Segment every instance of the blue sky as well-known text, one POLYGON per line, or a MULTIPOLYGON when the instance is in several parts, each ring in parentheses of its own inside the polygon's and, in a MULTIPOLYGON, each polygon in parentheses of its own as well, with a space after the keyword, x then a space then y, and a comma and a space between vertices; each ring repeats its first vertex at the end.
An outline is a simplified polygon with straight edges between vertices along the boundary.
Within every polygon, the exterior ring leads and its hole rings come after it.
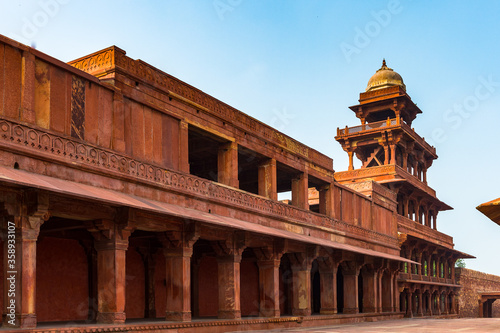
POLYGON ((478 259, 466 261, 469 268, 500 275, 498 259, 500 228, 477 211, 475 206, 500 196, 499 158, 500 104, 500 19, 500 1, 400 1, 254 0, 238 0, 90 1, 62 0, 14 1, 0 3, 0 33, 36 48, 63 61, 69 61, 112 45, 123 48, 131 58, 139 58, 175 76, 333 158, 335 171, 347 169, 347 156, 334 139, 337 127, 357 125, 359 121, 347 107, 355 105, 368 80, 379 67, 384 56, 388 65, 402 75, 409 94, 423 112, 413 123, 415 130, 437 149, 439 157, 428 172, 428 180, 440 199, 456 209, 438 215, 438 230, 453 235, 457 249, 475 255, 478 259))

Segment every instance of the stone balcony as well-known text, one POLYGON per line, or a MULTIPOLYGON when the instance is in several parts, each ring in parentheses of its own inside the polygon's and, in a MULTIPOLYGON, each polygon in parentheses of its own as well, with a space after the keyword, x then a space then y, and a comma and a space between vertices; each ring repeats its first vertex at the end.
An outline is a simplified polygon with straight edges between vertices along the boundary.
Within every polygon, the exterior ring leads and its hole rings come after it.
POLYGON ((403 281, 420 282, 424 284, 437 284, 448 285, 459 286, 459 284, 453 279, 422 275, 418 274, 404 273, 399 273, 399 275, 398 280, 403 281))
POLYGON ((401 118, 394 118, 381 121, 369 123, 364 124, 352 127, 346 127, 342 129, 337 128, 337 132, 336 141, 340 138, 348 138, 354 136, 365 136, 377 134, 384 131, 393 130, 402 130, 406 135, 410 137, 419 145, 433 156, 437 157, 436 152, 436 148, 430 145, 426 142, 424 138, 420 137, 414 130, 403 121, 401 121, 401 118))
POLYGON ((423 225, 408 218, 404 216, 398 214, 397 216, 398 232, 410 235, 421 239, 425 239, 430 242, 443 247, 447 248, 452 249, 454 245, 452 237, 431 228, 429 226, 423 225))

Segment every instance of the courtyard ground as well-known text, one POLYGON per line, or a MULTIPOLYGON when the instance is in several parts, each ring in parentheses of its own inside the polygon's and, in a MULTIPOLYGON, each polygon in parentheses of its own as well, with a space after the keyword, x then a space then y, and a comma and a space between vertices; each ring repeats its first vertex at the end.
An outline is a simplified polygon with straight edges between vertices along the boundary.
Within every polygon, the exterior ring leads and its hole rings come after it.
POLYGON ((387 332, 424 332, 428 333, 467 332, 500 332, 500 318, 464 318, 460 319, 409 319, 385 321, 356 323, 352 324, 346 324, 308 328, 297 328, 270 330, 264 331, 251 331, 251 333, 264 332, 297 332, 320 333, 342 333, 347 332, 351 333, 360 332, 368 333, 387 332))

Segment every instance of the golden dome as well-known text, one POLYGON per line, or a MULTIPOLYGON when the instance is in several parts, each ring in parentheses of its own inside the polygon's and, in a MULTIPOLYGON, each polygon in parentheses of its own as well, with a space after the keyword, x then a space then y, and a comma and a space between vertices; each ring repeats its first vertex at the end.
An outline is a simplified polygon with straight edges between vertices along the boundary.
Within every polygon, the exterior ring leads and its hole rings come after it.
POLYGON ((401 76, 396 72, 392 69, 387 67, 385 59, 384 59, 381 67, 369 80, 367 85, 366 92, 370 91, 389 87, 397 85, 401 86, 406 91, 406 87, 401 76))

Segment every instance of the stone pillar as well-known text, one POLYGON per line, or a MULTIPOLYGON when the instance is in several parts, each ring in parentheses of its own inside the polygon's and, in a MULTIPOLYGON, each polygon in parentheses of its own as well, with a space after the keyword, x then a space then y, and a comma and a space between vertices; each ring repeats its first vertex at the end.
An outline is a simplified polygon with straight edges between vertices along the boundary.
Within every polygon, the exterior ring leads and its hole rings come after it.
POLYGON ((305 171, 292 180, 292 205, 304 209, 309 209, 308 198, 308 175, 305 171))
POLYGON ((437 230, 437 212, 434 213, 434 218, 433 229, 436 230, 437 230))
POLYGON ((417 292, 418 302, 417 316, 422 317, 424 315, 423 312, 423 294, 422 290, 419 289, 418 294, 417 292))
POLYGON ((377 306, 376 302, 377 298, 377 280, 376 278, 377 272, 374 268, 369 268, 361 271, 362 276, 363 288, 363 313, 373 313, 377 312, 377 306))
POLYGON ((349 162, 348 171, 350 171, 354 170, 353 161, 353 156, 354 152, 352 151, 348 151, 349 162))
POLYGON ((237 319, 241 318, 240 295, 240 270, 241 254, 228 254, 228 255, 217 257, 218 267, 219 306, 218 317, 220 319, 237 319))
POLYGON ((344 307, 343 314, 354 314, 359 313, 358 294, 358 278, 360 271, 360 265, 353 261, 348 262, 342 262, 343 267, 342 272, 343 272, 344 288, 344 307))
POLYGON ((338 264, 329 259, 323 260, 318 259, 319 267, 320 280, 321 292, 321 299, 320 314, 329 315, 337 313, 337 276, 338 264))
POLYGON ((408 290, 407 297, 408 295, 407 302, 407 317, 413 318, 413 298, 414 300, 413 292, 410 290, 408 290))
POLYGON ((436 313, 437 315, 441 315, 441 298, 439 293, 440 292, 436 293, 437 305, 436 313))
MULTIPOLYGON (((395 306, 395 291, 399 290, 398 289, 396 284, 394 287, 394 273, 389 273, 389 279, 383 279, 384 274, 382 273, 382 277, 381 281, 382 287, 380 290, 382 301, 382 307, 381 312, 392 312, 396 311, 395 306)), ((399 296, 398 297, 399 300, 399 296)))
POLYGON ((390 164, 396 164, 396 146, 395 144, 391 144, 390 147, 390 151, 391 155, 390 160, 390 164))
POLYGON ((293 282, 292 287, 293 287, 292 296, 292 315, 297 316, 307 316, 311 315, 311 262, 305 253, 297 253, 292 256, 290 256, 292 265, 291 264, 293 282))
POLYGON ((399 273, 400 272, 396 271, 391 275, 391 279, 393 291, 392 306, 393 312, 399 312, 400 308, 400 292, 398 284, 398 277, 399 273))
POLYGON ((258 194, 273 200, 277 200, 277 178, 276 159, 270 159, 259 165, 258 170, 258 194))
POLYGON ((228 143, 219 145, 218 156, 218 182, 230 186, 235 187, 239 187, 238 174, 238 146, 236 142, 232 142, 228 143))
POLYGON ((8 193, 14 201, 12 204, 5 204, 2 219, 2 231, 5 236, 3 244, 4 248, 4 257, 3 274, 4 278, 3 323, 3 328, 33 328, 37 326, 36 307, 36 244, 41 226, 49 217, 48 206, 49 200, 47 195, 43 195, 33 191, 27 191, 23 193, 8 193))
POLYGON ((273 258, 275 259, 264 260, 260 260, 257 262, 259 269, 259 292, 260 296, 259 309, 259 315, 263 317, 280 317, 279 290, 279 275, 280 259, 273 258))
POLYGON ((191 265, 192 247, 180 247, 178 248, 164 248, 165 263, 166 271, 166 311, 165 318, 169 321, 181 321, 185 322, 191 320, 191 295, 190 291, 191 281, 191 265))
POLYGON ((128 247, 128 239, 132 231, 127 225, 127 223, 116 223, 110 220, 98 220, 89 225, 89 230, 93 235, 95 239, 95 247, 97 252, 98 278, 98 307, 97 322, 102 323, 111 324, 124 323, 126 318, 125 312, 126 262, 126 251, 128 247))
POLYGON ((385 155, 384 156, 384 165, 388 165, 390 161, 389 160, 389 146, 385 145, 383 146, 385 155))
POLYGON ((427 168, 424 164, 423 171, 423 181, 426 185, 427 183, 427 168))
POLYGON ((334 193, 334 183, 332 183, 318 189, 319 193, 319 209, 321 214, 324 214, 330 217, 334 217, 335 202, 334 193))
MULTIPOLYGON (((189 135, 188 122, 181 120, 179 123, 179 152, 178 167, 181 172, 190 173, 189 158, 189 135)), ((175 161, 174 164, 175 166, 175 161)))

